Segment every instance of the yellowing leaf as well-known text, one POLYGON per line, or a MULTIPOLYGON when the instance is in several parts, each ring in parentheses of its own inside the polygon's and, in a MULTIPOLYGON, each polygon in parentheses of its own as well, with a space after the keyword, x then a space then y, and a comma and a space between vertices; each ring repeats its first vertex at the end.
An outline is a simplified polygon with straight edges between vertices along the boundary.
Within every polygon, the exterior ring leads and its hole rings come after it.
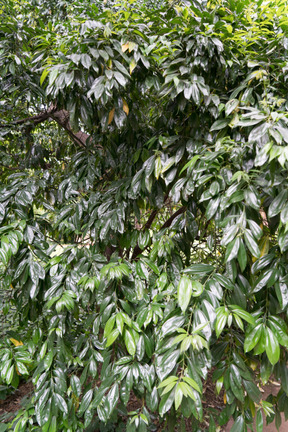
POLYGON ((128 44, 129 48, 129 52, 133 51, 136 46, 136 43, 132 42, 129 42, 128 44))
POLYGON ((10 338, 10 341, 17 347, 18 346, 22 346, 23 344, 23 342, 21 341, 17 341, 16 339, 12 338, 10 338))
POLYGON ((227 400, 226 391, 223 396, 223 401, 226 406, 227 400))
POLYGON ((250 362, 250 366, 253 371, 256 370, 256 369, 258 365, 258 364, 255 360, 251 360, 250 362))
POLYGON ((249 398, 249 404, 252 415, 254 417, 256 412, 255 408, 255 404, 251 398, 249 398))
POLYGON ((115 108, 114 108, 109 112, 108 121, 108 125, 110 125, 113 120, 114 116, 115 108))
POLYGON ((129 108, 127 102, 123 99, 122 98, 123 104, 123 110, 126 114, 127 116, 129 113, 129 108))
POLYGON ((267 237, 263 237, 263 239, 261 239, 260 243, 259 247, 260 245, 260 257, 264 256, 265 255, 269 252, 269 236, 265 236, 267 237))
POLYGON ((122 45, 122 52, 125 52, 129 47, 129 42, 128 42, 122 45))
POLYGON ((134 59, 132 59, 132 61, 130 63, 130 75, 131 75, 137 64, 136 63, 134 59))

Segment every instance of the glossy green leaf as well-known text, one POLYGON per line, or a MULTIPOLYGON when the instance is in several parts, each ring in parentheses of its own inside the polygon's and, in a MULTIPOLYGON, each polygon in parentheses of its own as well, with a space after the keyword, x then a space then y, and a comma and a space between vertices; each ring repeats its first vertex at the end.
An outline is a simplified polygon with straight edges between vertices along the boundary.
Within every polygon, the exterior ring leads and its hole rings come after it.
POLYGON ((261 336, 262 332, 262 324, 259 324, 251 330, 248 334, 246 334, 244 345, 244 348, 245 352, 251 351, 257 344, 261 336))
POLYGON ((133 334, 130 330, 126 329, 124 335, 125 344, 128 352, 130 355, 134 356, 136 352, 136 344, 134 339, 133 334))
POLYGON ((118 329, 114 329, 109 335, 107 339, 106 346, 107 347, 108 347, 113 344, 116 339, 117 339, 119 335, 119 331, 118 329))
POLYGON ((269 207, 268 213, 268 217, 271 217, 269 218, 276 216, 282 209, 287 202, 288 197, 288 193, 287 190, 282 190, 276 198, 274 198, 269 207))
POLYGON ((186 276, 182 276, 179 282, 177 291, 178 293, 178 303, 181 308, 183 312, 185 312, 189 304, 192 294, 193 288, 193 284, 191 280, 186 276))
POLYGON ((260 409, 257 411, 256 418, 256 432, 263 432, 263 415, 261 410, 260 409))
POLYGON ((75 395, 79 397, 80 396, 82 391, 81 387, 81 383, 79 377, 75 375, 72 375, 70 381, 72 390, 75 395))
POLYGON ((276 336, 270 328, 266 328, 266 342, 265 347, 267 356, 272 365, 276 364, 278 362, 280 355, 280 349, 278 341, 276 336))
POLYGON ((259 258, 260 256, 260 251, 258 246, 255 240, 251 234, 246 230, 244 233, 244 236, 246 245, 251 253, 254 257, 259 258))
POLYGON ((175 389, 175 397, 174 395, 175 409, 177 410, 181 404, 183 396, 183 393, 181 388, 179 384, 178 384, 175 389))
POLYGON ((68 407, 66 402, 63 397, 59 394, 58 393, 54 393, 54 395, 55 401, 57 405, 60 409, 65 415, 68 415, 68 407))
POLYGON ((159 407, 159 413, 162 418, 164 414, 168 411, 169 411, 174 401, 175 397, 175 391, 174 389, 169 393, 165 394, 161 399, 159 407))

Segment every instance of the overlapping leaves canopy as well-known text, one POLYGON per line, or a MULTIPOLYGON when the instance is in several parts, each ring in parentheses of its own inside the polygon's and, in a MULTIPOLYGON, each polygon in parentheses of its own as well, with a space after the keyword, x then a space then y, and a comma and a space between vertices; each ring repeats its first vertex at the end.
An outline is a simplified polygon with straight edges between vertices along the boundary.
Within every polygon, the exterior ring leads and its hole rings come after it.
POLYGON ((280 425, 282 410, 288 418, 287 323, 288 287, 288 202, 287 163, 288 159, 287 90, 288 6, 286 1, 169 2, 15 1, 4 0, 0 8, 0 156, 1 187, 0 192, 0 272, 2 309, 1 392, 8 394, 24 380, 32 379, 34 390, 30 403, 6 429, 21 431, 43 431, 114 430, 145 431, 159 427, 185 430, 185 418, 192 419, 193 430, 208 426, 211 432, 234 417, 236 430, 243 431, 256 420, 258 431, 262 431, 263 415, 280 425), (207 410, 203 390, 212 373, 216 392, 221 393, 225 407, 221 414, 207 410), (279 394, 263 402, 259 388, 273 376, 280 381, 279 394), (138 401, 136 409, 131 409, 131 398, 138 401))

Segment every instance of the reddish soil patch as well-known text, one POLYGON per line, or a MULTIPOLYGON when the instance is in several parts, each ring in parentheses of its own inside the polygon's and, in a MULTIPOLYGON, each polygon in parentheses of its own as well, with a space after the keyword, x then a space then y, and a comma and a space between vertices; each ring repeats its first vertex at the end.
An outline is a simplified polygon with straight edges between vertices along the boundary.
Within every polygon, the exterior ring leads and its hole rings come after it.
POLYGON ((16 389, 14 393, 10 395, 4 400, 0 400, 0 416, 2 416, 6 414, 11 413, 11 414, 17 411, 21 408, 21 402, 24 397, 29 396, 29 395, 33 390, 33 386, 32 382, 27 382, 19 385, 18 389, 16 389))

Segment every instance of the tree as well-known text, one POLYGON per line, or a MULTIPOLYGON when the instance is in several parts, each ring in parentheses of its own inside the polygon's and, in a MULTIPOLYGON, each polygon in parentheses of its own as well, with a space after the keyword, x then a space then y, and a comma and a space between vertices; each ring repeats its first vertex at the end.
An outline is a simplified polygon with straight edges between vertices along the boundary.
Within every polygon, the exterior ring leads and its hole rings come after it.
POLYGON ((4 0, 0 10, 0 110, 1 114, 0 271, 3 328, 0 355, 1 391, 10 393, 24 380, 32 379, 34 392, 29 403, 3 430, 52 432, 57 431, 101 430, 154 431, 160 421, 162 430, 185 430, 185 419, 193 419, 191 426, 194 431, 208 424, 210 432, 234 419, 233 431, 246 431, 256 415, 257 431, 262 431, 263 417, 280 425, 282 410, 288 418, 287 321, 288 289, 288 199, 287 53, 288 7, 285 1, 226 0, 211 2, 190 1, 128 2, 4 0), (221 414, 203 407, 203 385, 211 376, 217 393, 221 393, 225 407, 221 414), (262 401, 259 385, 267 383, 272 374, 280 381, 279 394, 262 401), (129 409, 132 397, 138 401, 136 409, 129 409))

